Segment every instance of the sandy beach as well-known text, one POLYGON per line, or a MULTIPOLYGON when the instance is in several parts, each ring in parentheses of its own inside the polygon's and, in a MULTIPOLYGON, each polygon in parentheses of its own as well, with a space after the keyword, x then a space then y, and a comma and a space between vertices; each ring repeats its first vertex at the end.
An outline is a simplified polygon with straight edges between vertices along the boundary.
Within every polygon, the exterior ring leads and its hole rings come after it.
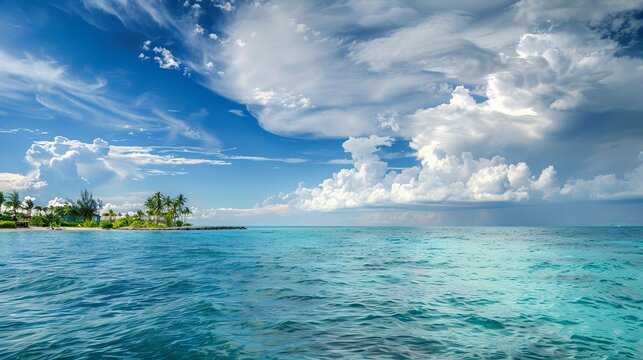
POLYGON ((201 230, 244 230, 247 228, 240 226, 222 226, 218 227, 196 227, 174 228, 135 228, 125 227, 117 229, 105 229, 98 227, 89 228, 79 227, 62 227, 51 229, 53 228, 43 227, 18 228, 12 229, 0 229, 0 231, 20 232, 21 231, 72 231, 76 232, 89 231, 178 231, 201 230))

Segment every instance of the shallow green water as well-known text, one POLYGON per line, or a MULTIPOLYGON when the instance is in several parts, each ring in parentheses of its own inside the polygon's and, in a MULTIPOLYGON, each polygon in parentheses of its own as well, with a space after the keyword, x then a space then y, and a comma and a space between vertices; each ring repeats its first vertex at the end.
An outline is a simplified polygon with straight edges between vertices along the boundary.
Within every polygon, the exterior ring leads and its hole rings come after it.
POLYGON ((160 358, 418 358, 643 358, 643 228, 364 228, 254 228, 244 231, 162 232, 0 232, 0 358, 95 358, 99 357, 160 358))

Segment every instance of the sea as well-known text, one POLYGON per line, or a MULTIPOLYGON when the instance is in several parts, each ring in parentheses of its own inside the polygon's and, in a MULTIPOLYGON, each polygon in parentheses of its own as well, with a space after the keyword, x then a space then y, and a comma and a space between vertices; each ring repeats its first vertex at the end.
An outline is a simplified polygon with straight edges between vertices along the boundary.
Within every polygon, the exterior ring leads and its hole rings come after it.
POLYGON ((213 231, 0 231, 0 359, 168 359, 324 359, 328 358, 369 359, 643 359, 643 227, 576 227, 554 228, 494 227, 254 227, 247 230, 213 231))

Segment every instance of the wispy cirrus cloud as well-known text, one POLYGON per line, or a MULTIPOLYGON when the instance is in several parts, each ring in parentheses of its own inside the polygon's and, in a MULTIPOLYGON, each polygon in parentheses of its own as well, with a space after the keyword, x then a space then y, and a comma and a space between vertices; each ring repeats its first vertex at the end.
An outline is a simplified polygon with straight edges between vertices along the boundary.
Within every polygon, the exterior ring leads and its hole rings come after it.
POLYGON ((46 131, 44 131, 40 129, 18 128, 9 128, 11 129, 4 128, 0 128, 0 133, 4 134, 25 133, 30 133, 35 134, 46 135, 49 133, 46 131))
POLYGON ((236 109, 229 109, 228 112, 235 115, 239 117, 246 117, 246 115, 242 110, 236 109))
POLYGON ((104 127, 123 131, 133 129, 137 131, 166 132, 173 136, 181 136, 194 140, 202 140, 213 146, 219 146, 216 138, 201 129, 196 129, 186 121, 161 111, 148 99, 142 97, 131 100, 109 91, 107 78, 97 77, 92 83, 74 77, 66 66, 60 64, 52 58, 39 58, 26 54, 21 58, 0 49, 0 111, 8 114, 47 119, 62 117, 74 119, 92 126, 104 127))

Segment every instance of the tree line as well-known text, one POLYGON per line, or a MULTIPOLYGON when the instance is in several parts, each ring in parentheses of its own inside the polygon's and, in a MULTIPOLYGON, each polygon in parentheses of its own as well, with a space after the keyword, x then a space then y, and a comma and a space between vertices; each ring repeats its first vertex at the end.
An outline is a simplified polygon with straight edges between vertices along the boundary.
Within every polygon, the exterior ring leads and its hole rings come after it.
POLYGON ((3 222, 4 227, 15 227, 15 221, 28 221, 34 226, 75 226, 112 228, 127 227, 179 227, 188 225, 186 219, 192 213, 187 204, 187 199, 182 193, 174 198, 157 192, 144 201, 144 210, 139 210, 132 214, 128 213, 124 215, 115 213, 112 208, 101 214, 104 204, 102 200, 95 198, 87 189, 80 192, 80 198, 75 201, 68 199, 61 205, 42 206, 36 205, 32 199, 28 197, 21 201, 20 194, 16 191, 12 191, 7 194, 0 192, 0 210, 4 208, 4 212, 0 211, 0 221, 3 222))

